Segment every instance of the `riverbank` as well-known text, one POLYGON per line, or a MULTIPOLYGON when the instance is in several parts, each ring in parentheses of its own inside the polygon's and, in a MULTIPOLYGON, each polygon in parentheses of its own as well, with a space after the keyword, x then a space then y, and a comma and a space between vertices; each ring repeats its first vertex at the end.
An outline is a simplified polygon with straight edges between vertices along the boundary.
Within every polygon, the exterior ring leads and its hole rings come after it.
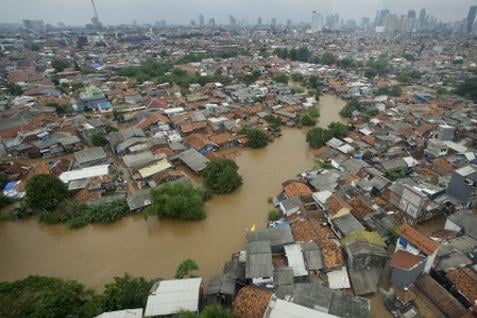
MULTIPOLYGON (((23 278, 31 274, 76 279, 90 287, 99 288, 114 277, 127 272, 135 276, 143 276, 147 278, 162 277, 172 277, 179 262, 189 257, 197 261, 200 267, 199 274, 206 279, 211 275, 222 271, 223 263, 229 259, 232 253, 244 248, 244 232, 254 224, 259 228, 266 224, 267 211, 271 209, 266 199, 280 192, 282 182, 313 166, 315 161, 305 141, 306 129, 283 128, 283 135, 263 149, 242 149, 236 160, 239 167, 239 172, 243 177, 243 185, 233 193, 214 197, 204 204, 208 218, 197 222, 187 222, 150 218, 146 221, 141 214, 129 217, 110 225, 93 224, 77 230, 72 230, 64 225, 44 225, 34 219, 0 223, 0 280, 13 280, 23 278)), ((320 100, 320 116, 319 126, 325 127, 331 122, 340 120, 338 113, 345 102, 333 96, 324 95, 320 100)))

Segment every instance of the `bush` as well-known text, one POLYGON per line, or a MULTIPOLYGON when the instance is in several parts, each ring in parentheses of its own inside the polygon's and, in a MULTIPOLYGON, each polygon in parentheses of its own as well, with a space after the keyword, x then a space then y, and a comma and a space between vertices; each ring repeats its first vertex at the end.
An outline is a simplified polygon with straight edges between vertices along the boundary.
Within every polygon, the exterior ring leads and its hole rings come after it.
POLYGON ((262 130, 254 128, 245 128, 241 131, 247 136, 248 140, 247 145, 248 146, 252 148, 261 148, 267 146, 268 142, 268 138, 267 136, 262 130))
POLYGON ((26 188, 26 201, 30 207, 34 209, 52 211, 70 195, 65 184, 56 176, 48 174, 41 174, 32 177, 28 182, 26 188))
POLYGON ((474 102, 477 103, 477 77, 467 78, 461 85, 460 84, 456 90, 456 94, 470 99, 474 102))
POLYGON ((178 279, 182 279, 186 277, 193 277, 193 272, 199 270, 199 266, 198 265, 195 261, 189 258, 179 264, 176 270, 175 278, 178 279))
POLYGON ((207 163, 206 167, 203 174, 205 183, 208 188, 214 193, 221 194, 229 193, 233 191, 237 188, 242 184, 242 177, 238 173, 239 168, 236 163, 232 160, 228 159, 213 159, 207 163))
POLYGON ((232 312, 230 309, 222 307, 221 305, 207 305, 200 313, 199 318, 231 318, 233 317, 232 312))
POLYGON ((176 219, 193 220, 201 219, 205 217, 203 206, 204 199, 202 190, 196 188, 190 184, 178 183, 173 184, 166 184, 163 186, 151 190, 151 199, 152 203, 149 211, 156 214, 160 217, 176 219))
POLYGON ((329 52, 323 52, 325 53, 321 54, 319 59, 322 64, 328 65, 332 65, 336 64, 337 60, 337 58, 333 53, 329 52))
POLYGON ((271 210, 270 212, 269 210, 268 216, 268 220, 271 221, 276 221, 280 219, 281 217, 280 213, 279 212, 275 210, 271 210))
POLYGON ((354 111, 361 111, 361 107, 358 101, 356 100, 351 100, 346 104, 340 112, 340 116, 347 118, 351 118, 354 111))

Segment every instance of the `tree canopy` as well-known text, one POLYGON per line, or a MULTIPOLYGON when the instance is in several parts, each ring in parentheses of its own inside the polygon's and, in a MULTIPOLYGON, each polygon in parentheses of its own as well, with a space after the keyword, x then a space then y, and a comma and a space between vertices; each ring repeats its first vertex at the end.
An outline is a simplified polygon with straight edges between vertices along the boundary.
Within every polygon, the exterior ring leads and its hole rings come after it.
POLYGON ((182 183, 175 183, 171 184, 166 184, 160 187, 151 189, 151 203, 149 213, 153 213, 160 217, 177 219, 192 220, 201 219, 205 217, 205 213, 203 207, 204 198, 203 191, 190 184, 182 183))
POLYGON ((252 148, 262 148, 268 145, 268 138, 266 134, 262 130, 255 128, 247 128, 249 127, 242 129, 242 132, 246 135, 248 139, 247 146, 251 147, 252 148))
POLYGON ((94 146, 100 146, 100 147, 104 146, 108 144, 108 141, 103 133, 100 133, 98 132, 91 135, 91 141, 94 146))
POLYGON ((467 78, 461 85, 460 84, 456 90, 456 92, 458 95, 466 97, 477 103, 477 77, 467 78))
POLYGON ((70 195, 65 184, 56 176, 49 174, 41 174, 32 177, 27 183, 26 190, 26 201, 31 208, 36 209, 50 211, 54 209, 70 195))
POLYGON ((320 63, 327 65, 332 65, 336 64, 337 60, 337 58, 333 53, 326 51, 325 52, 321 54, 319 59, 320 61, 320 63))
POLYGON ((75 281, 67 281, 57 278, 53 278, 37 276, 30 276, 24 279, 11 282, 0 282, 0 316, 5 318, 28 317, 49 317, 53 318, 72 317, 89 317, 94 316, 99 313, 98 308, 93 291, 85 288, 83 285, 75 281))
POLYGON ((193 260, 189 258, 187 258, 179 264, 176 270, 175 278, 178 279, 182 279, 188 277, 193 277, 193 272, 199 270, 199 267, 197 263, 193 260))
POLYGON ((105 288, 103 294, 103 311, 110 311, 135 308, 144 308, 151 288, 155 280, 146 280, 142 277, 135 278, 126 273, 121 277, 115 277, 113 282, 105 285, 105 288))
POLYGON ((325 145, 328 141, 334 137, 337 138, 343 138, 348 130, 348 126, 344 124, 336 122, 333 122, 329 124, 327 129, 325 129, 318 127, 312 129, 308 132, 306 136, 306 140, 311 148, 319 148, 325 145))
POLYGON ((22 87, 17 84, 13 83, 8 83, 6 87, 10 95, 17 96, 21 96, 23 93, 22 87))
POLYGON ((231 318, 233 317, 232 312, 229 308, 224 308, 223 306, 219 305, 207 305, 200 313, 199 318, 231 318))
POLYGON ((208 162, 205 169, 203 174, 205 183, 208 189, 215 193, 222 194, 229 193, 233 191, 237 188, 242 184, 242 177, 238 173, 239 168, 233 160, 222 158, 219 159, 214 159, 208 162))
POLYGON ((272 77, 273 81, 285 84, 287 84, 289 80, 289 78, 287 74, 283 72, 281 72, 276 74, 272 77))

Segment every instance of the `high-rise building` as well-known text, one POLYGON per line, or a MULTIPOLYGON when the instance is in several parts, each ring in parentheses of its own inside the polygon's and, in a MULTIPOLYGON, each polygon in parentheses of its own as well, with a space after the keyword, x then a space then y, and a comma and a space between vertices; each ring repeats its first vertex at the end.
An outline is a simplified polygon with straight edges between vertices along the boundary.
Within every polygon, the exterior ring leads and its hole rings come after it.
POLYGON ((427 17, 426 13, 426 9, 424 8, 423 7, 420 11, 419 18, 419 30, 424 30, 426 26, 426 17, 427 17))
POLYGON ((361 20, 361 28, 364 32, 368 32, 369 31, 370 19, 367 17, 363 17, 361 20))
POLYGON ((237 22, 234 16, 233 15, 229 15, 229 24, 231 27, 235 27, 237 26, 237 22))
POLYGON ((272 27, 276 27, 277 23, 277 20, 274 16, 271 21, 271 25, 272 27))
POLYGON ((257 20, 257 26, 262 26, 262 17, 258 17, 257 20))
POLYGON ((477 10, 477 5, 476 7, 475 5, 470 7, 466 21, 466 33, 471 33, 476 16, 477 10))
POLYGON ((323 16, 319 14, 315 11, 313 11, 312 16, 311 31, 312 33, 321 32, 323 28, 323 16))
POLYGON ((200 14, 199 17, 199 24, 201 27, 205 26, 205 20, 203 14, 200 14))
POLYGON ((215 18, 210 18, 209 21, 209 26, 211 27, 215 27, 216 23, 215 22, 215 18))
POLYGON ((376 20, 375 22, 376 26, 385 26, 386 21, 390 13, 388 9, 382 9, 384 10, 380 10, 377 15, 376 20))
POLYGON ((35 31, 39 32, 44 31, 46 27, 44 21, 42 20, 23 20, 23 24, 24 28, 33 31, 35 31))
POLYGON ((287 26, 289 29, 292 25, 292 23, 291 19, 287 19, 287 26))
POLYGON ((195 20, 193 19, 190 20, 190 25, 193 26, 197 25, 196 24, 195 20))

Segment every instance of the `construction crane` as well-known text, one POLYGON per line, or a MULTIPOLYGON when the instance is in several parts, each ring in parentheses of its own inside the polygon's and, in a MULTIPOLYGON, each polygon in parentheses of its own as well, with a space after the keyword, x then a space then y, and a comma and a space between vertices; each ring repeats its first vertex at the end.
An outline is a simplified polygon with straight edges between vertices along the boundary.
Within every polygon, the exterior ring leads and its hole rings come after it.
POLYGON ((94 0, 91 0, 91 3, 93 8, 94 14, 95 26, 99 26, 99 18, 95 4, 94 0))

